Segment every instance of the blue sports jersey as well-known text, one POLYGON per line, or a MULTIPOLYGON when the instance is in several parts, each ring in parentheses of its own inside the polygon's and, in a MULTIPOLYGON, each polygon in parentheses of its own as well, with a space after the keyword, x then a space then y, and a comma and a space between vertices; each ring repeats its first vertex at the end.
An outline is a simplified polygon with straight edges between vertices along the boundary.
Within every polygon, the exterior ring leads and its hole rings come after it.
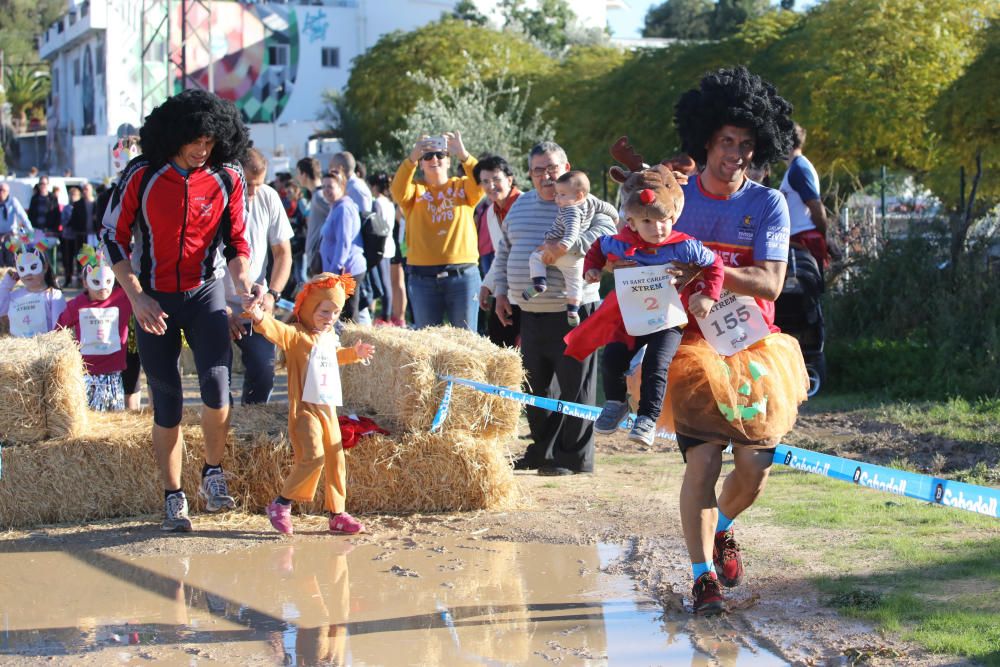
MULTIPOLYGON (((726 267, 749 267, 756 261, 787 261, 789 244, 790 225, 788 209, 784 196, 779 192, 747 179, 738 191, 727 197, 719 197, 706 192, 701 186, 699 177, 694 177, 682 186, 685 197, 684 208, 675 225, 675 230, 692 236, 720 255, 726 267)), ((766 320, 773 330, 774 307, 773 302, 757 299, 766 320)))

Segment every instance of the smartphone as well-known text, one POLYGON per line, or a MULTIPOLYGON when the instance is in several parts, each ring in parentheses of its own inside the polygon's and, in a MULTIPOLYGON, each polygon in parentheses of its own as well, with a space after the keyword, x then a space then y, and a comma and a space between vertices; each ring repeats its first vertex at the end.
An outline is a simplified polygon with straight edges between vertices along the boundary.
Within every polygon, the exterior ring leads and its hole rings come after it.
POLYGON ((447 139, 442 135, 430 136, 427 141, 433 151, 447 152, 447 139))

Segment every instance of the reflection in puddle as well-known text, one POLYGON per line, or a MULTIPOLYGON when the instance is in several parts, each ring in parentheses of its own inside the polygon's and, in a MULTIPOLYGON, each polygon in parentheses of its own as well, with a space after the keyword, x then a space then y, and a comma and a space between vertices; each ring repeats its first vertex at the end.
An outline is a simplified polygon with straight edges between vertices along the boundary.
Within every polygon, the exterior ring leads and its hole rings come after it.
POLYGON ((347 540, 295 542, 217 554, 125 558, 92 552, 70 553, 51 551, 0 554, 0 654, 5 664, 41 655, 76 664, 119 664, 390 665, 751 665, 785 663, 736 633, 726 621, 709 621, 685 615, 664 618, 658 604, 637 594, 629 578, 602 571, 619 553, 616 547, 546 545, 421 537, 392 539, 353 549, 347 540))

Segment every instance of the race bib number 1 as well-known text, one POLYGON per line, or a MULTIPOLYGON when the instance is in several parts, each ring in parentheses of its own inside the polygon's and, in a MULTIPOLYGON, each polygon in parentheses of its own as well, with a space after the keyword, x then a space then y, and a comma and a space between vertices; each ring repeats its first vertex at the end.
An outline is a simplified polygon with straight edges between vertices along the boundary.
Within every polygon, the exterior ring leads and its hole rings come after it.
POLYGON ((304 383, 302 400, 305 402, 336 407, 342 405, 342 396, 341 381, 337 356, 337 338, 331 334, 322 334, 318 338, 310 354, 304 383))
POLYGON ((720 355, 729 356, 749 347, 768 335, 770 331, 758 306, 752 296, 738 295, 724 289, 718 301, 705 318, 697 320, 701 331, 705 338, 720 355))
POLYGON ((687 317, 676 289, 673 285, 664 265, 621 268, 614 270, 615 290, 626 331, 633 336, 641 336, 665 329, 685 324, 687 317))

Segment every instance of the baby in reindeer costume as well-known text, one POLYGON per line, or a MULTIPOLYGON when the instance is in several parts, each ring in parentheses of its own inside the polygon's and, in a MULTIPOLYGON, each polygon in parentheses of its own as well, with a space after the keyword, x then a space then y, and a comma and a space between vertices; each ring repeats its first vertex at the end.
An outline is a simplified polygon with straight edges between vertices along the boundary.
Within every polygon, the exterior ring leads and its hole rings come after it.
POLYGON ((343 403, 338 365, 368 361, 374 353, 373 345, 359 341, 351 348, 340 348, 334 329, 347 297, 354 293, 356 283, 351 276, 321 273, 311 279, 296 299, 293 324, 283 324, 258 307, 243 315, 253 320, 253 328, 285 352, 288 377, 288 397, 289 407, 288 432, 295 463, 285 480, 280 494, 267 508, 268 517, 276 530, 285 534, 292 534, 291 505, 293 501, 305 502, 313 499, 321 475, 325 472, 324 503, 330 514, 329 528, 332 533, 353 534, 363 530, 362 524, 346 512, 346 464, 339 425, 335 409, 343 403))

